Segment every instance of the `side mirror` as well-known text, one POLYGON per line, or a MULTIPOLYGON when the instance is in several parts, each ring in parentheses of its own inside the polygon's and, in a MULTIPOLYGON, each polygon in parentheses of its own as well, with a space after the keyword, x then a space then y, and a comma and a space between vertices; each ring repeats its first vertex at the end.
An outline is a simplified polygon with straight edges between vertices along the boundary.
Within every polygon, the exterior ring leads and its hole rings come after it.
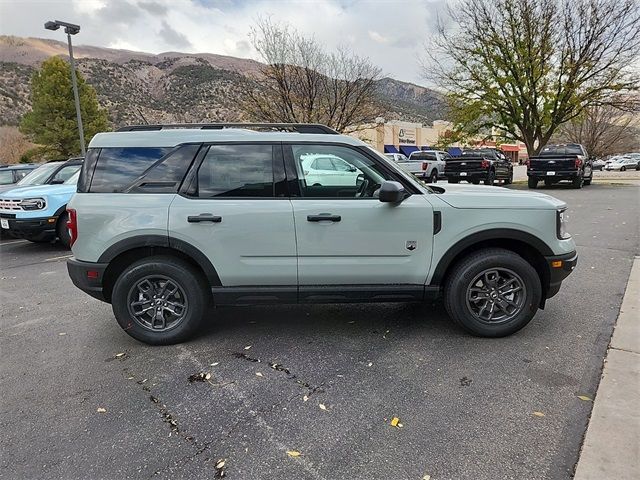
POLYGON ((404 198, 405 194, 405 190, 402 184, 398 182, 394 181, 384 181, 381 186, 378 192, 378 197, 380 202, 393 203, 397 203, 401 202, 404 198))
POLYGON ((64 180, 62 179, 53 179, 50 183, 50 184, 55 185, 63 184, 64 182, 64 180))

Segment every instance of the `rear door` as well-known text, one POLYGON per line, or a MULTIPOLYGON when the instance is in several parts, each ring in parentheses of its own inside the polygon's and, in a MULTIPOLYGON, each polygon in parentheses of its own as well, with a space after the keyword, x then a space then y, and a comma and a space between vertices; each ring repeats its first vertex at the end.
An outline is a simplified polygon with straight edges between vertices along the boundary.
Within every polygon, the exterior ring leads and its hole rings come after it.
POLYGON ((431 260, 433 229, 433 210, 425 195, 417 193, 410 195, 400 204, 381 203, 375 193, 384 180, 403 181, 380 161, 358 149, 342 145, 318 144, 295 144, 285 147, 288 173, 297 178, 290 186, 294 212, 298 252, 298 272, 300 288, 316 285, 424 285, 431 260), (351 185, 309 185, 305 178, 302 165, 304 156, 320 154, 335 156, 361 172, 351 185))
POLYGON ((292 204, 287 196, 281 144, 245 143, 241 144, 212 144, 202 151, 180 194, 172 202, 169 214, 169 231, 171 236, 191 244, 206 255, 218 273, 223 287, 234 286, 291 286, 294 290, 297 283, 296 250, 292 204))

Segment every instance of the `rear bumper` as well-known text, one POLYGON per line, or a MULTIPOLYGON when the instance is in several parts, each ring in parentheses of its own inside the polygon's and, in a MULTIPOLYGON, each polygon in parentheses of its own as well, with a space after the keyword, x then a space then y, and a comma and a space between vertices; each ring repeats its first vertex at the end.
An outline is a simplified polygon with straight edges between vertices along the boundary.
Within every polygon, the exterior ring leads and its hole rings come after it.
POLYGON ((545 257, 549 271, 549 282, 547 288, 546 298, 550 298, 556 295, 560 289, 563 280, 574 270, 577 265, 578 256, 575 251, 567 254, 556 256, 551 256, 545 257))
POLYGON ((3 229, 3 232, 7 232, 12 236, 16 238, 20 238, 37 241, 55 240, 56 234, 56 227, 57 217, 49 217, 22 219, 7 218, 7 215, 2 215, 1 218, 9 223, 9 229, 3 229))
POLYGON ((573 179, 577 177, 581 174, 581 171, 576 170, 574 171, 554 171, 554 175, 548 175, 549 171, 531 170, 527 170, 527 177, 534 177, 540 179, 554 179, 558 180, 569 179, 573 179))
POLYGON ((455 171, 453 172, 449 171, 445 171, 444 175, 448 179, 466 180, 471 179, 485 179, 488 175, 488 171, 484 170, 476 170, 474 171, 455 171))
POLYGON ((67 267, 69 275, 74 285, 81 290, 93 297, 102 301, 107 301, 103 292, 103 276, 108 264, 103 263, 85 262, 71 258, 67 260, 67 267))

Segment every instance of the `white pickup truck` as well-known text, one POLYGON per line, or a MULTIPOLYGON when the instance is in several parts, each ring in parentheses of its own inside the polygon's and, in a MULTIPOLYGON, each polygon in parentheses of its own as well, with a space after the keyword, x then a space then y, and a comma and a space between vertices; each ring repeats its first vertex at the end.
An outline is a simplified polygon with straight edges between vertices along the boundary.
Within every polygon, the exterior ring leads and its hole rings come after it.
POLYGON ((427 151, 418 151, 412 152, 406 161, 398 161, 397 164, 404 169, 427 183, 436 183, 439 178, 444 179, 445 160, 451 156, 446 152, 435 150, 429 150, 427 151))

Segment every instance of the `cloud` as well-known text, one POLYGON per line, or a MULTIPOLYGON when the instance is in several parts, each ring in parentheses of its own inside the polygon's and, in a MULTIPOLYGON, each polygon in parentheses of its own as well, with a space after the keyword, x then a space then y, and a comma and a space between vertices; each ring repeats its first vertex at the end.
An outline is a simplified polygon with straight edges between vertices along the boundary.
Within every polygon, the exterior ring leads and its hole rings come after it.
POLYGON ((162 22, 162 27, 159 32, 160 37, 165 41, 168 46, 178 48, 184 48, 188 49, 192 48, 192 44, 184 34, 177 31, 173 28, 165 21, 162 22))
POLYGON ((43 37, 64 40, 60 33, 42 30, 43 21, 55 18, 81 24, 82 30, 74 40, 78 44, 109 47, 126 46, 132 49, 154 53, 170 50, 192 53, 207 52, 257 59, 257 54, 248 40, 249 29, 258 17, 270 15, 279 21, 289 23, 305 35, 312 35, 328 49, 346 46, 360 56, 368 57, 383 69, 385 74, 407 81, 422 82, 418 58, 423 54, 423 42, 434 29, 437 15, 444 11, 447 0, 300 0, 57 0, 53 2, 38 0, 0 1, 0 29, 3 34, 43 37))

